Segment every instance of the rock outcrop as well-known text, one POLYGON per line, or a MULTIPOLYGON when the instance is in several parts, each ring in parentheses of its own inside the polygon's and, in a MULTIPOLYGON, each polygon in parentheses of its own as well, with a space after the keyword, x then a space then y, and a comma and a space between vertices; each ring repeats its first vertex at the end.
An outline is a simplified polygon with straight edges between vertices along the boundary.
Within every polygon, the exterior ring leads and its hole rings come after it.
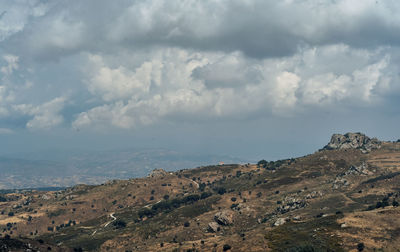
POLYGON ((219 224, 216 222, 210 222, 208 225, 207 230, 210 232, 216 233, 217 232, 220 230, 219 224))
POLYGON ((163 177, 167 175, 169 173, 162 169, 154 169, 153 172, 152 170, 148 176, 149 177, 163 177))
POLYGON ((370 138, 364 134, 360 133, 346 133, 345 135, 339 134, 333 134, 329 143, 323 148, 324 150, 345 149, 360 149, 365 152, 369 152, 374 149, 378 149, 381 148, 381 144, 383 143, 376 138, 370 138))
POLYGON ((230 211, 223 211, 215 214, 214 219, 218 224, 223 225, 229 225, 233 223, 233 213, 230 211))
POLYGON ((275 221, 274 226, 279 226, 285 224, 287 222, 287 218, 279 218, 275 221))

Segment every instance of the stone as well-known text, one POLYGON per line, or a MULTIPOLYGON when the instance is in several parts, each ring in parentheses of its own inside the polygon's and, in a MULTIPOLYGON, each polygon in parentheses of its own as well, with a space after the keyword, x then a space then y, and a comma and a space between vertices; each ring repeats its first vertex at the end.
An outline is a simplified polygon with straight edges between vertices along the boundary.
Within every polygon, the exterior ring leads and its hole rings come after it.
POLYGON ((274 226, 279 226, 285 224, 287 220, 286 218, 279 218, 275 221, 274 226))
POLYGON ((381 144, 383 143, 376 138, 370 138, 364 134, 360 133, 346 133, 345 135, 339 134, 333 134, 329 143, 323 148, 324 150, 347 149, 360 149, 364 152, 362 153, 367 153, 374 149, 378 149, 381 148, 381 144))
POLYGON ((368 175, 372 174, 372 172, 368 170, 367 165, 364 161, 362 164, 358 166, 352 165, 349 168, 344 174, 340 174, 343 176, 350 175, 368 175))
POLYGON ((233 212, 224 210, 226 211, 219 212, 215 214, 214 219, 218 224, 223 225, 229 225, 233 223, 233 212))
POLYGON ((282 206, 281 204, 278 208, 277 206, 277 212, 281 214, 287 213, 287 212, 305 207, 307 203, 306 202, 304 199, 294 197, 290 196, 287 196, 282 202, 282 206))
POLYGON ((46 194, 44 194, 44 196, 43 194, 41 198, 44 200, 49 200, 50 198, 50 196, 46 194))
POLYGON ((166 170, 160 169, 154 169, 153 172, 152 170, 148 176, 149 177, 163 177, 169 174, 167 173, 169 172, 164 171, 166 170))
POLYGON ((220 227, 218 223, 216 222, 210 222, 209 224, 208 222, 208 226, 207 230, 210 232, 216 233, 217 232, 220 230, 220 227))

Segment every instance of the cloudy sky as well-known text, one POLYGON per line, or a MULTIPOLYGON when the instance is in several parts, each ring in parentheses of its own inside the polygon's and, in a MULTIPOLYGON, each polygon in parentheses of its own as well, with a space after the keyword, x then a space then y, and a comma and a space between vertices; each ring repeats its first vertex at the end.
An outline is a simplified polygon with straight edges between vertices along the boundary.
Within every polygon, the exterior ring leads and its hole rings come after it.
POLYGON ((400 2, 393 0, 270 0, 190 0, 152 1, 127 0, 113 1, 103 0, 71 1, 51 0, 0 0, 0 153, 52 149, 110 149, 131 147, 140 148, 164 148, 194 152, 226 154, 248 158, 278 158, 307 154, 324 145, 335 132, 361 131, 386 140, 399 139, 400 107, 399 69, 400 65, 400 2))

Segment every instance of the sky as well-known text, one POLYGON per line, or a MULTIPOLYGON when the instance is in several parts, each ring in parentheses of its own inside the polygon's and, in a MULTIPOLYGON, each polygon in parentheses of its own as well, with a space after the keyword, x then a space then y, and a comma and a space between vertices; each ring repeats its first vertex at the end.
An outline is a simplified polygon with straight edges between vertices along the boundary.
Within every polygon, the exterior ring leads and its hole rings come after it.
POLYGON ((0 154, 56 149, 64 150, 73 149, 91 150, 129 148, 163 148, 194 153, 230 155, 250 159, 275 159, 312 153, 326 144, 333 133, 360 132, 385 140, 396 140, 400 138, 400 86, 399 82, 400 52, 400 2, 393 0, 281 0, 192 0, 150 1, 129 0, 112 1, 104 0, 69 1, 53 0, 0 0, 0 154))

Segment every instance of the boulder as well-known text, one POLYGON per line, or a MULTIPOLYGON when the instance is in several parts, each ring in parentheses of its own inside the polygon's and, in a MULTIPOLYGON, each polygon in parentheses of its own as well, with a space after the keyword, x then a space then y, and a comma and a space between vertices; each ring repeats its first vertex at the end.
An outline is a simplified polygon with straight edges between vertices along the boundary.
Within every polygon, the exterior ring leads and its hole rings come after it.
POLYGON ((347 171, 343 174, 344 176, 347 175, 369 175, 373 173, 367 169, 367 165, 364 161, 361 165, 357 166, 351 165, 347 171))
POLYGON ((208 222, 208 226, 207 230, 210 232, 216 233, 217 232, 220 230, 220 227, 218 223, 216 222, 210 222, 209 224, 208 222))
POLYGON ((233 223, 233 212, 229 211, 223 211, 215 214, 214 219, 218 224, 223 225, 229 225, 233 223))
POLYGON ((285 224, 287 220, 286 218, 279 218, 275 221, 274 226, 279 226, 285 224))

